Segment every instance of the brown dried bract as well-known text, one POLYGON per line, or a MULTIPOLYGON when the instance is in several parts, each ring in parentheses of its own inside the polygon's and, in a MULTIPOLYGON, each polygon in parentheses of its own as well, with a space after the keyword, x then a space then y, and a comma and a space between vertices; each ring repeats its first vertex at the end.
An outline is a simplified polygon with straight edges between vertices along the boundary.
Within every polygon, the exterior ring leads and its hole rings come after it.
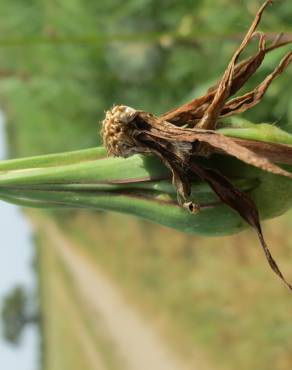
POLYGON ((136 153, 151 153, 159 157, 166 166, 171 170, 173 177, 173 183, 177 190, 179 204, 195 214, 199 209, 199 205, 190 200, 191 190, 191 183, 198 177, 207 182, 221 200, 240 214, 243 219, 257 231, 262 246, 271 268, 288 286, 292 291, 292 286, 288 284, 271 255, 263 237, 260 224, 258 210, 249 195, 235 188, 232 184, 224 175, 213 169, 206 168, 196 162, 196 156, 209 156, 213 153, 217 152, 232 156, 248 164, 277 175, 286 176, 292 179, 292 174, 278 166, 273 162, 292 163, 292 147, 286 145, 255 142, 247 140, 229 138, 215 131, 218 120, 222 117, 240 113, 258 104, 273 80, 285 70, 292 61, 292 52, 288 53, 272 73, 260 84, 256 88, 240 97, 227 100, 244 85, 260 66, 267 52, 287 44, 276 40, 274 44, 266 48, 264 35, 255 31, 266 6, 272 2, 267 0, 259 10, 251 26, 241 44, 234 54, 220 82, 209 90, 207 94, 168 112, 159 117, 124 106, 115 106, 112 110, 107 112, 102 131, 103 140, 109 155, 127 157, 136 153), (259 37, 259 49, 255 55, 237 64, 239 57, 248 44, 255 36, 259 37))

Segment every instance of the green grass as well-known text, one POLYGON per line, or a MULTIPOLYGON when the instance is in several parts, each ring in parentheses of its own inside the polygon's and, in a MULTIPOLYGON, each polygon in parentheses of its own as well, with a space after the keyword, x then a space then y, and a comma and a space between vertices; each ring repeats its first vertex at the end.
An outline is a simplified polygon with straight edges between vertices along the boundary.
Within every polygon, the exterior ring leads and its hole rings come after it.
MULTIPOLYGON (((245 232, 234 237, 210 239, 186 235, 128 217, 117 215, 82 213, 63 225, 66 231, 78 241, 80 249, 86 252, 97 264, 106 270, 139 307, 162 324, 165 333, 186 356, 191 356, 192 348, 199 348, 214 364, 214 369, 225 369, 290 370, 292 347, 291 341, 292 327, 290 316, 292 306, 290 293, 269 269, 258 244, 256 236, 251 232, 245 232)), ((265 228, 267 240, 284 271, 291 271, 292 244, 285 234, 291 219, 291 214, 281 219, 267 222, 265 228)), ((292 281, 292 274, 287 273, 292 281)))

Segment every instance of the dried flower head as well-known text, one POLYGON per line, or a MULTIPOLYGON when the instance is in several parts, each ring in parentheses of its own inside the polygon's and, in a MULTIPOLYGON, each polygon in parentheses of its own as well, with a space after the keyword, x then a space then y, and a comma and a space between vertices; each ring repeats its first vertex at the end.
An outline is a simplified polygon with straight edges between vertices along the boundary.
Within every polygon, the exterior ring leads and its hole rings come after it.
POLYGON ((135 154, 135 142, 133 138, 133 134, 131 131, 131 127, 130 122, 135 118, 137 111, 129 107, 125 106, 114 106, 113 109, 106 112, 106 116, 103 122, 102 131, 103 142, 107 150, 109 155, 115 156, 126 157, 135 154))

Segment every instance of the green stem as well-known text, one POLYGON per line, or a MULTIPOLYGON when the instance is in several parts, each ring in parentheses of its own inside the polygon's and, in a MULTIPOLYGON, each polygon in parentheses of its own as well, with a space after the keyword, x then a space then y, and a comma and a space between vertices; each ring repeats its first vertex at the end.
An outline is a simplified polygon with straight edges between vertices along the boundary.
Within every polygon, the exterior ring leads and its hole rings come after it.
POLYGON ((46 204, 55 205, 64 205, 76 208, 87 208, 119 212, 136 216, 185 232, 208 235, 212 232, 213 235, 223 235, 237 232, 246 227, 245 222, 229 208, 217 201, 202 204, 202 209, 200 213, 194 216, 178 206, 176 202, 157 198, 146 197, 142 195, 105 192, 101 192, 97 193, 93 192, 68 192, 26 191, 8 190, 4 192, 14 199, 20 196, 24 199, 32 200, 46 204), (217 222, 220 218, 220 223, 217 222))
MULTIPOLYGON (((193 215, 178 206, 175 189, 171 183, 171 174, 157 157, 136 155, 126 159, 120 158, 105 158, 105 148, 93 148, 79 151, 5 161, 0 164, 0 198, 9 202, 23 206, 53 208, 69 207, 74 208, 88 208, 121 212, 141 217, 166 226, 186 232, 209 235, 222 235, 234 233, 247 226, 235 212, 218 201, 217 197, 207 184, 196 180, 193 184, 191 198, 203 207, 200 213, 193 215)), ((238 188, 248 192, 257 205, 262 218, 274 217, 284 212, 292 206, 292 183, 290 179, 270 174, 245 164, 231 157, 218 155, 208 159, 198 159, 202 165, 217 169, 231 179, 237 179, 233 184, 238 188)), ((273 126, 263 124, 257 125, 242 121, 218 130, 224 134, 244 138, 248 134, 250 139, 292 144, 292 136, 273 126)))
POLYGON ((36 156, 10 160, 2 161, 0 163, 0 171, 7 171, 24 169, 46 167, 58 166, 63 165, 73 164, 85 161, 90 161, 99 159, 107 157, 106 151, 104 147, 96 147, 98 148, 83 149, 83 150, 54 154, 36 156))
POLYGON ((273 125, 264 123, 260 124, 254 124, 244 120, 237 120, 231 120, 231 127, 227 127, 219 128, 218 131, 224 135, 228 136, 242 139, 253 140, 283 144, 292 145, 292 135, 289 133, 273 125))
MULTIPOLYGON (((162 164, 159 160, 153 157, 145 157, 137 155, 127 159, 119 158, 111 158, 87 161, 71 164, 40 168, 26 168, 0 173, 0 186, 29 185, 43 184, 82 183, 102 184, 135 182, 140 181, 149 181, 154 179, 169 178, 170 176, 169 171, 162 164)), ((33 165, 31 158, 29 160, 30 165, 33 165)), ((8 162, 6 168, 10 168, 8 162)), ((24 162, 21 164, 24 166, 24 162)))

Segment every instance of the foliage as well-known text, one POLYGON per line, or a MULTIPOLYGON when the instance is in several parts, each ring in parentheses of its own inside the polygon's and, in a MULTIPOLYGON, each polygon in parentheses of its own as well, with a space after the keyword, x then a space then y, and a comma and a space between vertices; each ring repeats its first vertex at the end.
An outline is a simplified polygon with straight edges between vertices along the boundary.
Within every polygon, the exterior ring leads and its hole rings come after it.
MULTIPOLYGON (((103 2, 87 1, 85 8, 81 0, 71 2, 64 0, 57 3, 34 0, 27 2, 1 0, 0 32, 2 52, 0 58, 0 70, 2 77, 0 92, 3 107, 7 114, 11 153, 20 156, 83 148, 97 144, 98 121, 103 118, 104 110, 116 103, 121 103, 158 114, 200 93, 221 75, 232 53, 239 41, 240 36, 232 37, 228 35, 240 35, 248 26, 258 6, 254 1, 238 2, 236 7, 229 7, 228 13, 221 10, 229 2, 221 0, 214 4, 209 1, 184 1, 176 2, 147 0, 135 1, 124 1, 122 6, 115 0, 103 2)), ((292 120, 290 70, 285 77, 278 80, 265 97, 266 105, 262 104, 246 116, 254 121, 271 122, 280 120, 284 124, 292 120)), ((286 0, 270 8, 263 20, 263 27, 273 33, 290 31, 288 12, 289 5, 286 0)), ((262 79, 277 63, 284 52, 279 51, 268 57, 257 80, 262 79)))

